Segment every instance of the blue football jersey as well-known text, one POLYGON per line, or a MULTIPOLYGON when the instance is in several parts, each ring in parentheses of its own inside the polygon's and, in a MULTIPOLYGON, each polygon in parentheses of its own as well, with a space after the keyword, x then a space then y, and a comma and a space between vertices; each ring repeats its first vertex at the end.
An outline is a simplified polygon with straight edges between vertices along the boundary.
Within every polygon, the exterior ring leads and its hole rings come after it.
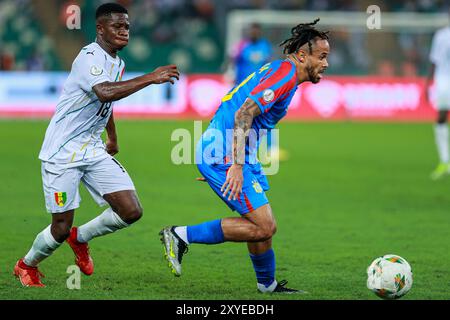
POLYGON ((288 107, 297 89, 298 83, 295 64, 291 61, 287 59, 285 60, 277 60, 267 64, 252 74, 248 75, 246 79, 232 89, 224 97, 221 104, 217 110, 202 138, 200 142, 202 149, 207 151, 201 155, 203 159, 215 163, 226 163, 231 160, 233 140, 233 130, 235 122, 235 113, 244 103, 247 98, 252 99, 260 108, 261 114, 253 119, 252 127, 254 136, 249 139, 250 143, 246 145, 246 163, 257 163, 256 156, 256 152, 259 146, 260 137, 263 135, 262 129, 269 131, 286 115, 288 107))

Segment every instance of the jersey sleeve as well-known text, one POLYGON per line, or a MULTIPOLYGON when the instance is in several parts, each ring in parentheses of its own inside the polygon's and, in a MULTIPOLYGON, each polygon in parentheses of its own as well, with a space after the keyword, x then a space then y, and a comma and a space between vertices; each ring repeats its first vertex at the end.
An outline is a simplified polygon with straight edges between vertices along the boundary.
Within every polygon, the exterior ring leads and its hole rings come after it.
POLYGON ((250 93, 248 97, 254 101, 259 107, 262 113, 269 111, 272 106, 278 101, 284 98, 288 92, 295 88, 297 84, 296 69, 291 63, 287 61, 280 64, 280 65, 276 70, 268 71, 268 74, 261 79, 259 83, 250 93))
POLYGON ((73 66, 73 70, 81 88, 85 91, 92 91, 92 87, 100 83, 106 82, 110 80, 105 69, 105 63, 106 59, 102 53, 94 51, 93 52, 89 49, 80 52, 79 56, 75 59, 73 66))

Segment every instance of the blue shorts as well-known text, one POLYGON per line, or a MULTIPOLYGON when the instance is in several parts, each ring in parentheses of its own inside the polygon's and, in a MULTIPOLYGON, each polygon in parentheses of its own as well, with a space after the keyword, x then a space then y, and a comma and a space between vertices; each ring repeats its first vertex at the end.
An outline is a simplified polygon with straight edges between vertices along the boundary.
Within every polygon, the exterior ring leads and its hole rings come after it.
POLYGON ((266 196, 265 191, 269 190, 269 184, 260 164, 245 164, 243 167, 243 180, 244 178, 242 192, 237 200, 228 200, 229 193, 223 198, 221 190, 222 186, 225 182, 228 169, 231 167, 231 164, 207 164, 204 160, 202 164, 196 164, 200 172, 214 191, 233 211, 237 211, 242 215, 253 211, 269 202, 266 196))

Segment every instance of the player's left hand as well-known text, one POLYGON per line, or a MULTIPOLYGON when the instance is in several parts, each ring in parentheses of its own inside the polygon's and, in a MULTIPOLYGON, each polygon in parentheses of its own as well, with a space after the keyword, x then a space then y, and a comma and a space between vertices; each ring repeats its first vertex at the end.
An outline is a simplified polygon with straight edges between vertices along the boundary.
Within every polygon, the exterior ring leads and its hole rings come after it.
POLYGON ((222 191, 225 198, 229 191, 230 193, 228 199, 229 201, 233 199, 234 200, 238 199, 239 196, 242 191, 243 181, 243 171, 242 173, 243 166, 238 164, 233 164, 229 169, 227 175, 226 180, 221 189, 221 193, 222 191))
POLYGON ((119 152, 119 149, 117 141, 112 141, 114 140, 107 139, 106 144, 106 149, 107 153, 113 156, 119 152))

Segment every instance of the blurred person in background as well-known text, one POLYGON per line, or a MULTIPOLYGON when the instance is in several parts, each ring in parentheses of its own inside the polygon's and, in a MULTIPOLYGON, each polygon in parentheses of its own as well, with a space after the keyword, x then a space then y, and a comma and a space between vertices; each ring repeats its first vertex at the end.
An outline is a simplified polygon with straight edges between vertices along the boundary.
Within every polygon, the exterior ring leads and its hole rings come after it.
MULTIPOLYGON (((425 93, 427 101, 430 102, 429 87, 433 79, 435 84, 435 102, 438 112, 436 123, 434 127, 434 132, 439 158, 439 163, 435 170, 431 173, 431 179, 437 180, 450 173, 449 152, 448 123, 448 112, 450 109, 450 25, 436 31, 433 37, 430 54, 431 67, 429 75, 426 81, 425 93)), ((450 9, 449 16, 450 18, 450 9)))
POLYGON ((248 30, 248 35, 237 44, 230 56, 231 64, 234 68, 235 74, 234 81, 235 85, 240 84, 246 77, 266 64, 272 59, 272 47, 269 41, 262 37, 262 30, 260 24, 253 23, 248 30))
POLYGON ((15 64, 15 60, 14 55, 6 51, 0 51, 0 70, 6 71, 10 71, 14 69, 15 64))

